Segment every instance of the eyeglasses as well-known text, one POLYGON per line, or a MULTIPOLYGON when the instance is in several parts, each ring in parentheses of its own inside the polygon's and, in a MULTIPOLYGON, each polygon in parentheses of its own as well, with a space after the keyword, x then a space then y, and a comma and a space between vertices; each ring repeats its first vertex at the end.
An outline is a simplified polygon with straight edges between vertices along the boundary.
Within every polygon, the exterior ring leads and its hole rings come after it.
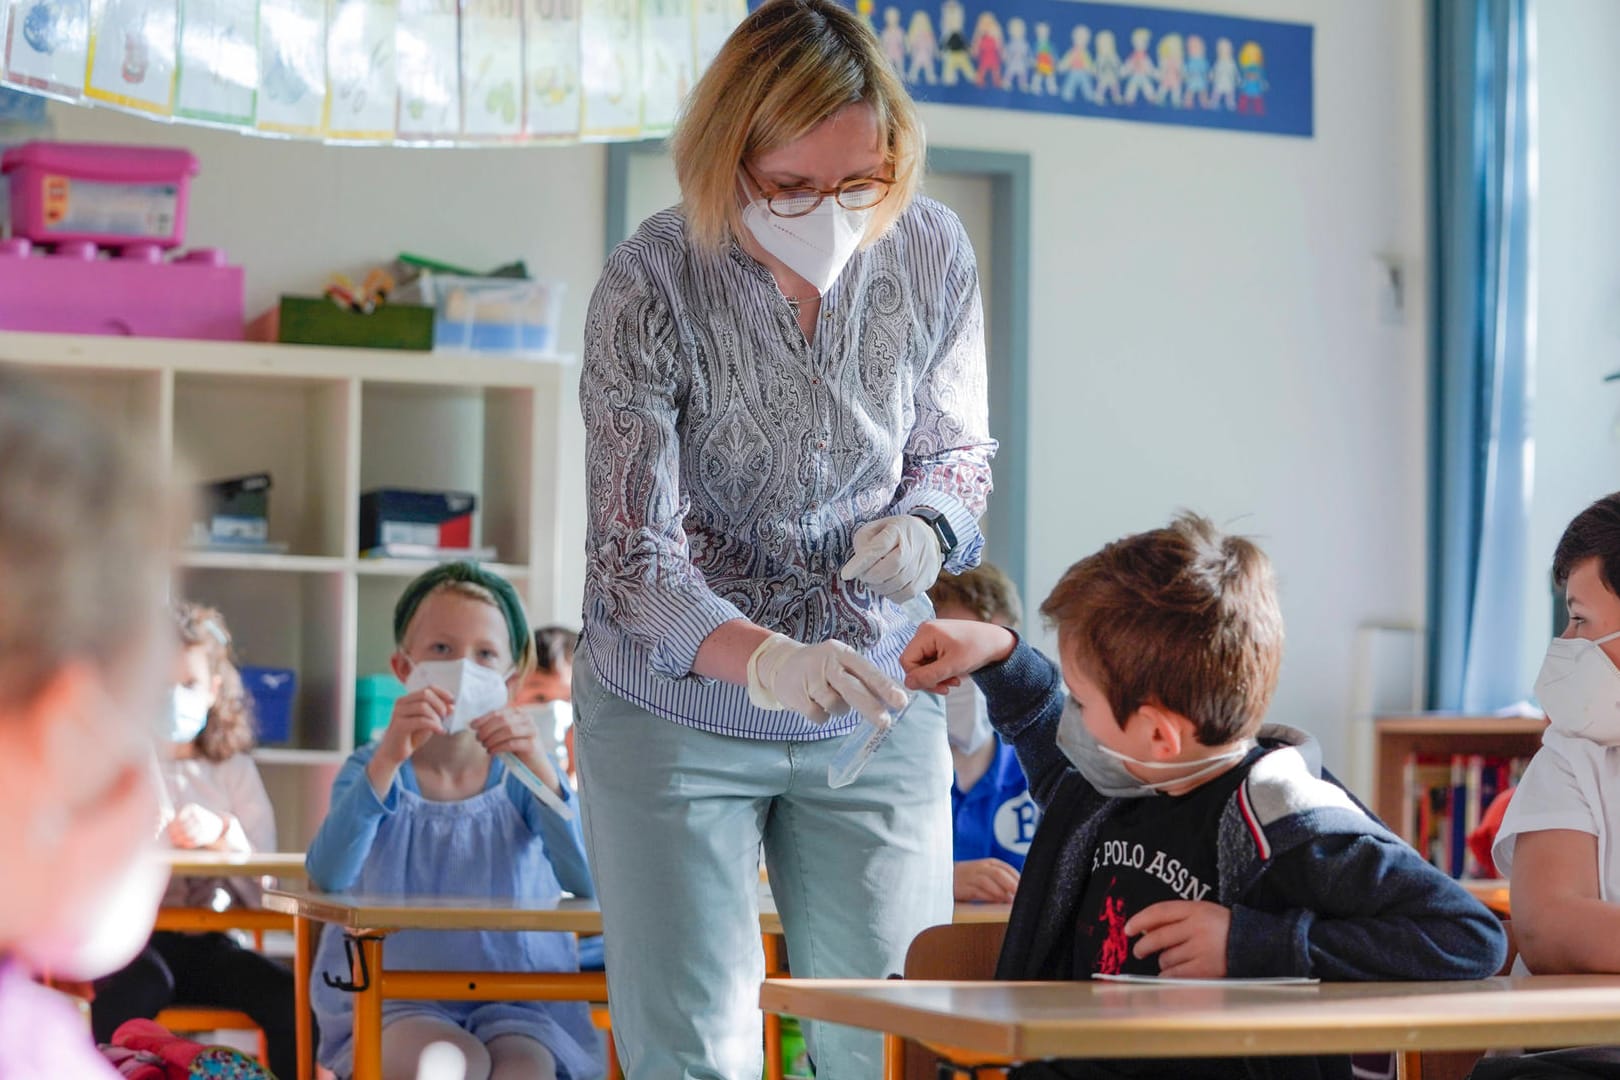
POLYGON ((792 187, 766 193, 763 185, 745 165, 744 172, 760 191, 771 213, 782 218, 794 218, 806 216, 818 208, 826 197, 832 196, 840 207, 854 211, 868 210, 882 202, 889 194, 895 181, 880 177, 859 177, 845 180, 833 188, 824 190, 811 187, 792 187))

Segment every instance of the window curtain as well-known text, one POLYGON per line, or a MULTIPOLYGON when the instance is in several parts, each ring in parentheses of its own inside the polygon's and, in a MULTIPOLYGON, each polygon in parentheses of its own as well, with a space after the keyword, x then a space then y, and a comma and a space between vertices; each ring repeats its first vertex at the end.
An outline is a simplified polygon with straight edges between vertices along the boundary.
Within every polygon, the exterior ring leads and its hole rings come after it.
POLYGON ((1534 381, 1532 218, 1535 180, 1533 0, 1432 0, 1436 289, 1432 538, 1430 706, 1481 712, 1504 707, 1529 696, 1519 677, 1533 461, 1530 423, 1534 381))

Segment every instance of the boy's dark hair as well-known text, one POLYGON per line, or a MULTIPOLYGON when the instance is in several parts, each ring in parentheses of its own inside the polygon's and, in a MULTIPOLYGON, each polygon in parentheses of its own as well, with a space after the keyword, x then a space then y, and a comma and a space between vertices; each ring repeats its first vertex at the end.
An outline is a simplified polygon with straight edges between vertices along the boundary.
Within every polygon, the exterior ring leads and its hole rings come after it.
POLYGON ((560 625, 552 625, 536 629, 534 635, 536 654, 536 670, 542 672, 554 672, 562 664, 572 665, 579 638, 578 632, 560 625))
POLYGON ((1022 606, 1013 582, 1001 569, 989 563, 982 563, 977 567, 956 575, 942 574, 928 593, 936 608, 949 604, 966 608, 981 620, 1016 627, 1022 621, 1022 606))
POLYGON ((1567 586, 1569 577, 1576 566, 1591 558, 1599 559, 1600 574, 1605 586, 1612 592, 1620 594, 1620 491, 1600 498, 1575 517, 1566 528, 1559 541, 1553 557, 1553 575, 1556 586, 1561 589, 1567 586))
POLYGON ((202 647, 207 655, 210 673, 221 680, 216 702, 209 711, 206 725, 193 741, 197 754, 209 761, 222 762, 237 754, 251 750, 255 743, 252 703, 233 660, 231 638, 221 613, 216 609, 193 603, 181 603, 174 608, 179 644, 184 648, 202 647))
POLYGON ((1042 614, 1057 627, 1060 648, 1103 690, 1121 728, 1142 705, 1155 704, 1184 716, 1196 725, 1198 742, 1214 747, 1251 734, 1260 726, 1276 685, 1283 649, 1283 625, 1269 558, 1250 540, 1222 534, 1207 518, 1183 512, 1169 526, 1117 540, 1068 569, 1042 607, 1042 614))

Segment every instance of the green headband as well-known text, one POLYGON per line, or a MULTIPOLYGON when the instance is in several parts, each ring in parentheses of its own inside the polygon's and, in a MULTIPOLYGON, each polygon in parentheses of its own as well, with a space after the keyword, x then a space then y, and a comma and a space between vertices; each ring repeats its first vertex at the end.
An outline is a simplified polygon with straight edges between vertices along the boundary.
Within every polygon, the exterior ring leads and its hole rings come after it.
POLYGON ((521 664, 530 642, 528 624, 518 593, 507 580, 471 562, 461 561, 439 565, 416 578, 407 587, 395 607, 393 628, 396 645, 403 646, 406 631, 423 600, 440 586, 452 583, 464 583, 478 586, 486 590, 493 596, 503 615, 508 628, 514 664, 521 664))

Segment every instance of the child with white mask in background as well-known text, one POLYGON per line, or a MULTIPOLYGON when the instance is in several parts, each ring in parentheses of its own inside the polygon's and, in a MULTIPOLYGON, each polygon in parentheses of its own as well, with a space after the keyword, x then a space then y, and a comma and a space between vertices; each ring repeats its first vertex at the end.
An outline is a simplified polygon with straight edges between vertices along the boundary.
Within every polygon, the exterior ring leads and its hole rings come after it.
POLYGON ((142 463, 147 458, 17 375, 0 372, 0 651, 0 821, 0 860, 6 886, 0 890, 0 1077, 70 1077, 83 1080, 117 1076, 96 1052, 88 1025, 61 996, 33 981, 39 973, 76 981, 94 978, 125 965, 147 940, 167 876, 150 849, 158 808, 151 766, 154 739, 170 687, 172 636, 163 625, 173 521, 168 494, 142 463))
MULTIPOLYGON (((1029 792, 1029 786, 1013 748, 991 729, 985 697, 971 679, 964 679, 946 693, 946 728, 954 765, 952 804, 954 861, 953 888, 957 902, 1011 903, 1040 812, 1029 792)), ((1016 630, 1021 620, 1021 605, 1015 586, 1002 570, 986 562, 959 575, 942 575, 928 592, 937 618, 986 622, 1016 630)))
MULTIPOLYGON (((354 752, 334 783, 331 809, 306 858, 311 881, 322 889, 379 895, 467 896, 469 889, 542 907, 555 905, 562 892, 594 897, 572 792, 547 753, 531 716, 510 701, 534 666, 534 646, 520 600, 509 582, 469 562, 435 567, 409 584, 395 608, 393 671, 407 686, 381 739, 354 752), (548 799, 538 798, 516 771, 522 767, 547 788, 548 799)), ((398 1001, 384 1005, 383 1070, 385 1080, 414 1079, 422 1052, 433 1043, 450 1042, 467 1058, 467 1080, 518 1078, 593 1080, 604 1068, 586 1004, 567 1002, 398 1001)), ((420 970, 569 971, 579 968, 575 940, 569 933, 420 932, 391 935, 387 951, 390 967, 420 970)), ((328 926, 318 949, 310 988, 322 1032, 318 1059, 341 1076, 352 1069, 352 995, 326 985, 321 974, 347 972, 342 935, 328 926)))
MULTIPOLYGON (((1498 869, 1510 878, 1514 936, 1519 950, 1514 972, 1539 974, 1620 973, 1620 748, 1620 504, 1620 492, 1599 499, 1569 523, 1555 551, 1552 566, 1555 585, 1565 591, 1569 622, 1550 644, 1534 689, 1551 725, 1511 800, 1491 852, 1498 869)), ((1620 1047, 1591 1047, 1520 1057, 1486 1059, 1471 1074, 1477 1078, 1613 1076, 1620 1067, 1620 1047)))
MULTIPOLYGON (((179 649, 173 665, 173 696, 159 761, 162 809, 158 824, 159 842, 171 848, 243 855, 276 850, 274 810, 251 754, 254 738, 251 704, 231 656, 231 637, 221 612, 195 603, 181 603, 174 609, 173 628, 179 649)), ((91 1012, 97 1041, 109 1044, 125 1020, 155 1018, 161 1010, 177 1004, 245 1011, 265 1033, 272 1073, 293 1077, 297 1067, 294 982, 290 969, 220 932, 157 932, 131 965, 96 982, 91 1012)), ((217 909, 259 906, 260 884, 248 878, 176 878, 164 898, 167 906, 217 909)))

